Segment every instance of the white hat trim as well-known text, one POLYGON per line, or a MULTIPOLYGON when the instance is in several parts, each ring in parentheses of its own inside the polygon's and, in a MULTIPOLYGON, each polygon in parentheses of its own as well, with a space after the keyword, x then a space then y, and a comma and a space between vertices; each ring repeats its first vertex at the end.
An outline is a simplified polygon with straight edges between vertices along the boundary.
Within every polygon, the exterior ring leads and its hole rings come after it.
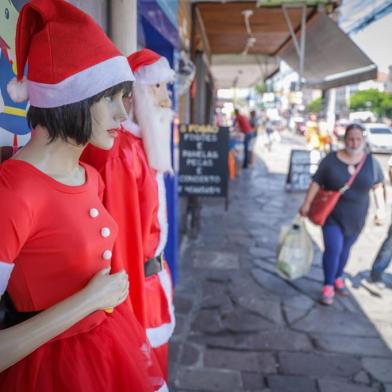
POLYGON ((175 72, 170 66, 168 60, 164 57, 160 57, 157 61, 151 64, 144 66, 140 67, 135 73, 136 83, 143 84, 153 84, 157 83, 170 82, 174 81, 175 76, 175 72))
POLYGON ((85 69, 80 72, 73 75, 56 84, 48 84, 35 82, 28 80, 28 89, 31 106, 42 108, 53 108, 82 101, 120 83, 127 81, 134 81, 135 79, 125 56, 116 56, 85 69))

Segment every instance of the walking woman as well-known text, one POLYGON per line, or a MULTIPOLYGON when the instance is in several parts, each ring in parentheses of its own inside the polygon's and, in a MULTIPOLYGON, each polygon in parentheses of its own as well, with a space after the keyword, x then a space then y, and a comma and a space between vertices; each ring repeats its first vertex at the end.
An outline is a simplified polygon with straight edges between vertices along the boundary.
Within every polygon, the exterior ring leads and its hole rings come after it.
MULTIPOLYGON (((94 169, 78 161, 87 142, 105 149, 111 149, 119 124, 127 117, 121 100, 129 93, 133 77, 126 58, 122 56, 91 18, 63 0, 31 0, 21 11, 18 22, 16 41, 18 80, 22 80, 24 65, 29 62, 27 86, 30 100, 28 120, 34 131, 31 141, 13 157, 0 166, 0 295, 8 295, 8 307, 4 327, 0 332, 0 388, 2 392, 65 391, 103 392, 167 390, 144 333, 134 316, 128 300, 129 279, 124 271, 110 271, 110 260, 118 227, 101 202, 103 189, 102 180, 94 169)), ((9 91, 16 101, 26 99, 25 82, 10 84, 9 91)))
POLYGON ((334 209, 326 221, 322 229, 323 233, 325 250, 323 256, 324 284, 320 301, 324 304, 329 305, 333 303, 335 294, 347 295, 348 291, 344 284, 343 273, 352 246, 358 237, 364 225, 369 205, 369 191, 377 184, 383 181, 383 173, 378 161, 365 151, 364 128, 358 124, 351 124, 346 129, 344 137, 344 148, 336 152, 330 153, 322 160, 309 188, 302 206, 299 211, 302 216, 307 216, 312 202, 320 188, 337 191, 344 186, 363 161, 363 165, 350 188, 343 193, 334 209))

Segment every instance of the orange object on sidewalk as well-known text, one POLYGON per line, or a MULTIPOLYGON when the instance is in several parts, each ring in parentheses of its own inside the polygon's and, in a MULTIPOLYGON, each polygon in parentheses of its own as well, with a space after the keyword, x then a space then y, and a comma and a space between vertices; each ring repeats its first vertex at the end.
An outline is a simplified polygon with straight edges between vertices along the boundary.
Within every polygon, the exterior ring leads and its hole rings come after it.
POLYGON ((236 171, 235 158, 234 153, 231 151, 229 151, 228 156, 229 177, 231 180, 235 179, 236 175, 236 171))

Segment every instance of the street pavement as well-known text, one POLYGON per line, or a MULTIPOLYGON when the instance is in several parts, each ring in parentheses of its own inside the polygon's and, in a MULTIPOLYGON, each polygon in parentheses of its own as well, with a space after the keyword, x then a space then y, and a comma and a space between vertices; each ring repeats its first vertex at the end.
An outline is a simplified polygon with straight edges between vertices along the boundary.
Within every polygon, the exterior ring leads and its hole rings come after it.
POLYGON ((170 348, 170 391, 281 392, 392 392, 392 289, 378 290, 367 283, 366 278, 374 256, 385 235, 389 222, 383 226, 373 226, 371 207, 366 228, 353 248, 347 269, 347 281, 351 294, 348 298, 339 297, 330 308, 317 303, 322 285, 321 252, 322 243, 319 228, 309 224, 310 232, 314 240, 315 254, 313 266, 307 277, 288 282, 280 278, 275 271, 276 247, 281 226, 290 223, 296 214, 304 194, 284 192, 290 149, 303 147, 303 140, 287 133, 280 144, 274 145, 271 152, 264 150, 261 143, 257 144, 258 159, 254 168, 244 171, 241 176, 231 183, 229 210, 225 212, 223 199, 205 199, 203 203, 201 231, 198 239, 190 240, 185 238, 182 244, 179 280, 174 296, 177 324, 170 348))

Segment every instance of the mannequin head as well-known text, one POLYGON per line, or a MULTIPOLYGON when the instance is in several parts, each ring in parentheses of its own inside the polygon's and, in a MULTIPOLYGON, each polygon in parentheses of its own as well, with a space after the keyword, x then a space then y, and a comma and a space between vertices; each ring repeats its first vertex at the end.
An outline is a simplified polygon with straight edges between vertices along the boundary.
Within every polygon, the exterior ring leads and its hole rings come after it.
POLYGON ((115 134, 111 134, 107 132, 113 129, 117 129, 126 116, 122 102, 122 98, 130 93, 132 82, 122 82, 82 101, 53 108, 41 108, 30 106, 27 116, 28 123, 32 129, 39 125, 46 128, 51 142, 59 138, 67 142, 82 146, 90 142, 98 147, 105 149, 110 149, 113 144, 115 134))
POLYGON ((171 109, 171 101, 167 87, 167 83, 159 83, 151 85, 145 84, 140 84, 135 81, 132 104, 132 112, 134 121, 140 126, 144 145, 148 158, 151 167, 161 172, 172 172, 171 159, 171 125, 173 117, 173 112, 171 109))
POLYGON ((154 169, 160 172, 172 172, 171 157, 171 126, 173 115, 171 108, 172 103, 170 97, 170 93, 167 85, 175 79, 175 73, 166 58, 151 50, 145 48, 134 53, 128 57, 129 64, 135 76, 135 82, 133 96, 131 100, 127 99, 127 104, 130 110, 130 119, 137 123, 141 130, 141 134, 148 159, 149 165, 154 169))

